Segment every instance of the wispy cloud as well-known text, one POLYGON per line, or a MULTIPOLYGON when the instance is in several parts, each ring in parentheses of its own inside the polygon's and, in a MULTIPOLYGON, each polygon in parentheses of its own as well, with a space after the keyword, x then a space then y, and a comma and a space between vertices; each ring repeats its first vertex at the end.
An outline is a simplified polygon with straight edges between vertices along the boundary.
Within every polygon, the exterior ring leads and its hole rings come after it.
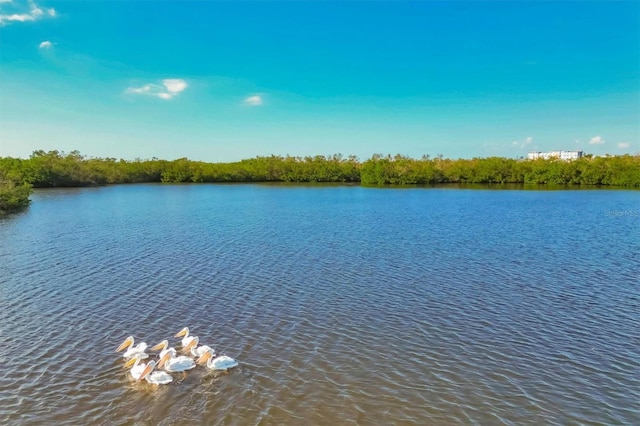
POLYGON ((617 144, 617 147, 620 149, 628 149, 630 147, 630 143, 626 142, 621 142, 617 144))
POLYGON ((515 148, 515 146, 520 146, 518 147, 523 148, 529 145, 533 142, 533 137, 529 136, 523 141, 513 141, 512 144, 515 148))
POLYGON ((52 48, 53 45, 52 42, 47 40, 48 41, 44 41, 39 44, 39 49, 43 49, 44 50, 52 48))
POLYGON ((595 136, 594 138, 593 136, 589 142, 589 144, 604 144, 606 141, 600 136, 595 136))
POLYGON ((130 87, 126 89, 125 93, 130 94, 151 96, 166 100, 170 100, 186 89, 188 85, 186 81, 182 79, 163 79, 161 84, 151 83, 138 87, 130 87))
POLYGON ((243 103, 246 105, 253 106, 258 106, 263 105, 264 101, 261 95, 254 95, 248 97, 244 99, 243 103))
POLYGON ((23 2, 16 2, 9 0, 0 0, 0 26, 6 25, 12 22, 26 22, 39 20, 48 17, 54 17, 58 15, 54 8, 42 8, 33 1, 23 2))

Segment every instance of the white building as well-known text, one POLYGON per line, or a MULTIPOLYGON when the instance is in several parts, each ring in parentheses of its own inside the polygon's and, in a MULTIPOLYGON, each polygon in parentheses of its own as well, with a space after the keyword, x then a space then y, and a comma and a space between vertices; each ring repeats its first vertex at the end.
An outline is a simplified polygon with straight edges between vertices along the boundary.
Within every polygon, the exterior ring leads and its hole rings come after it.
POLYGON ((583 151, 565 151, 533 152, 529 152, 527 155, 527 159, 531 160, 540 159, 548 159, 557 158, 565 161, 574 160, 583 157, 584 155, 583 151))

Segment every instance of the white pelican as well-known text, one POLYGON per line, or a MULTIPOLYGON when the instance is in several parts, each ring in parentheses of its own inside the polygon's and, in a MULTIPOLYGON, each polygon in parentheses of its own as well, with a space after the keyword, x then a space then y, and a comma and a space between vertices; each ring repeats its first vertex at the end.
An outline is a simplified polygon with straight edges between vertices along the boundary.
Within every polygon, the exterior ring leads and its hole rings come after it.
POLYGON ((136 355, 125 363, 124 367, 132 367, 130 371, 131 376, 137 381, 144 379, 149 383, 157 385, 162 384, 167 384, 173 381, 173 379, 168 373, 161 371, 153 371, 156 365, 155 361, 150 361, 147 363, 139 363, 143 358, 138 355, 136 355))
POLYGON ((169 372, 181 372, 189 370, 196 367, 196 363, 193 359, 186 356, 176 356, 176 350, 173 348, 168 348, 158 363, 159 367, 164 369, 169 372))
POLYGON ((215 358, 215 350, 209 346, 205 345, 197 346, 199 343, 199 339, 196 335, 193 339, 194 343, 193 347, 192 347, 190 352, 192 356, 196 358, 200 358, 206 351, 211 350, 213 353, 212 357, 213 355, 215 358))
POLYGON ((116 350, 116 352, 120 352, 126 348, 128 348, 123 355, 124 359, 129 359, 133 357, 137 354, 140 354, 142 359, 149 357, 145 352, 147 345, 144 341, 134 346, 134 340, 133 336, 128 336, 125 340, 116 350))
POLYGON ((190 336, 189 333, 189 328, 185 326, 182 330, 177 333, 174 337, 183 337, 182 342, 182 347, 184 351, 184 348, 197 336, 190 336))
MULTIPOLYGON (((159 357, 158 367, 170 372, 174 372, 185 371, 193 368, 197 365, 194 360, 185 356, 176 356, 177 354, 176 349, 168 347, 168 340, 164 340, 153 347, 152 350, 161 350, 159 357)), ((198 341, 197 337, 190 341, 185 348, 185 351, 194 348, 198 341)))
POLYGON ((143 359, 139 355, 135 355, 124 364, 123 368, 131 367, 130 374, 135 380, 139 380, 141 375, 145 368, 147 364, 139 362, 143 359))
POLYGON ((208 350, 198 359, 197 363, 202 365, 206 365, 209 369, 216 370, 227 370, 235 367, 239 365, 236 360, 228 356, 224 355, 213 358, 214 353, 213 350, 208 350))

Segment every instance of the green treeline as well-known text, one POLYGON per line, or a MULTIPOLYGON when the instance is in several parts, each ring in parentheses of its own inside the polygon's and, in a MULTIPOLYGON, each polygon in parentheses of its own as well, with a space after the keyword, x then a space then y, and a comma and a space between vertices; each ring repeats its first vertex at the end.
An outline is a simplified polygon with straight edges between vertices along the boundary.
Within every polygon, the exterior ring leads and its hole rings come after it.
POLYGON ((575 161, 547 160, 526 160, 497 157, 452 160, 439 157, 415 159, 401 155, 391 156, 375 155, 362 163, 354 156, 345 157, 341 155, 305 157, 279 156, 260 157, 229 163, 209 163, 182 158, 170 161, 155 159, 130 161, 112 158, 86 158, 76 151, 70 153, 34 151, 29 159, 0 158, 0 179, 19 185, 26 183, 38 188, 84 186, 125 183, 178 182, 352 182, 370 185, 398 185, 454 183, 515 183, 569 185, 603 185, 640 187, 640 156, 585 157, 575 161))
POLYGON ((526 160, 497 157, 452 160, 440 157, 432 158, 426 156, 416 159, 400 155, 392 156, 375 155, 362 163, 354 156, 345 157, 341 155, 305 157, 279 156, 260 157, 229 163, 209 163, 182 158, 171 161, 155 159, 130 161, 112 158, 88 158, 75 151, 69 153, 38 150, 27 159, 0 157, 0 211, 27 205, 31 187, 61 187, 132 183, 167 182, 351 182, 369 185, 395 185, 461 183, 510 183, 572 185, 602 185, 640 187, 640 156, 585 157, 575 161, 547 160, 526 160))
POLYGON ((0 176, 15 182, 26 182, 37 188, 81 186, 127 183, 170 182, 323 182, 360 182, 360 164, 355 156, 345 158, 340 155, 307 157, 283 157, 277 156, 261 157, 229 163, 208 163, 181 158, 171 161, 155 159, 130 161, 112 158, 85 158, 77 150, 67 154, 56 151, 35 151, 28 159, 0 158, 0 176))
POLYGON ((458 183, 513 183, 567 185, 602 185, 640 187, 640 156, 585 157, 571 161, 564 161, 557 159, 524 160, 495 157, 451 160, 438 157, 431 160, 427 155, 421 159, 414 159, 398 155, 394 157, 375 155, 361 165, 361 183, 366 184, 377 185, 394 184, 398 185, 415 184, 458 183))

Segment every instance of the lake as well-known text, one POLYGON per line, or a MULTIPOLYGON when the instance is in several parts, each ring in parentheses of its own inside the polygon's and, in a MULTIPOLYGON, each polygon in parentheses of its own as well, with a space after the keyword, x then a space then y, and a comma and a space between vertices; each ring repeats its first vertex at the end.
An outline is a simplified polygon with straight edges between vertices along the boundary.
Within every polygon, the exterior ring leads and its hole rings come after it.
POLYGON ((0 219, 0 424, 103 424, 314 425, 619 424, 640 424, 640 192, 623 190, 529 190, 458 188, 372 188, 332 185, 147 185, 37 190, 27 211, 0 219), (181 340, 173 336, 186 325, 204 343, 238 360, 238 368, 216 373, 202 366, 173 376, 173 383, 161 387, 131 380, 117 347, 128 335, 152 345, 166 339, 179 349, 181 340))

